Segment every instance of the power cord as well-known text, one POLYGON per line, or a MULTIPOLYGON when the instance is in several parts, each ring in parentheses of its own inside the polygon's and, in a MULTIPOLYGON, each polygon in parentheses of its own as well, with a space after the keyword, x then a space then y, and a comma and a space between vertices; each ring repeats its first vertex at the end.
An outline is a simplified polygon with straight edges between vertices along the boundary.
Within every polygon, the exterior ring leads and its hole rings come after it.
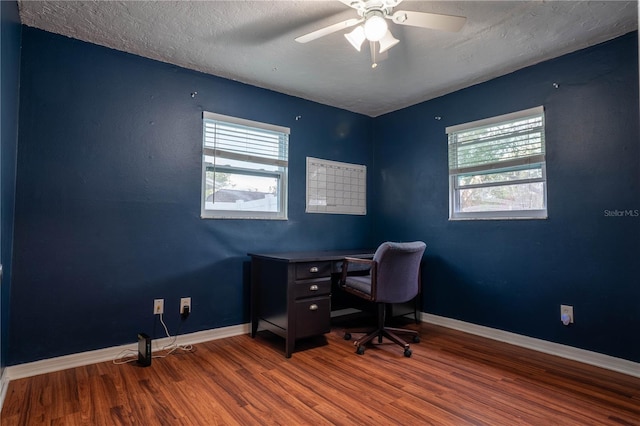
MULTIPOLYGON (((151 358, 164 358, 172 353, 177 350, 181 350, 187 352, 192 352, 194 347, 190 344, 184 345, 179 345, 175 343, 179 334, 182 322, 180 322, 176 334, 170 344, 165 346, 160 349, 162 351, 167 351, 167 353, 162 355, 156 355, 151 358)), ((165 331, 168 338, 171 338, 171 336, 166 325, 163 320, 163 314, 160 314, 160 321, 163 326, 165 331)))
POLYGON ((137 350, 129 349, 125 349, 119 353, 113 361, 113 364, 117 365, 126 364, 132 362, 137 361, 138 357, 137 350))

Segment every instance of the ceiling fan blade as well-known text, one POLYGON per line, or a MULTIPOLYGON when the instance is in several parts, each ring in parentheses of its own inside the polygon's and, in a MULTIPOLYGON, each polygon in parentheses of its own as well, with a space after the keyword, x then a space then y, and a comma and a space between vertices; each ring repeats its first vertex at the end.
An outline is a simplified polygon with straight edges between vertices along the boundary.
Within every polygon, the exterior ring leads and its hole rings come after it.
POLYGON ((361 4, 363 7, 365 2, 362 0, 339 0, 339 1, 347 6, 357 9, 361 4))
POLYGON ((466 18, 457 16, 430 13, 413 11, 396 11, 391 18, 393 22, 398 24, 446 31, 457 32, 463 27, 466 22, 466 18))
POLYGON ((334 24, 295 38, 295 41, 299 43, 306 43, 330 34, 353 26, 360 23, 365 19, 361 18, 353 18, 345 21, 334 24))

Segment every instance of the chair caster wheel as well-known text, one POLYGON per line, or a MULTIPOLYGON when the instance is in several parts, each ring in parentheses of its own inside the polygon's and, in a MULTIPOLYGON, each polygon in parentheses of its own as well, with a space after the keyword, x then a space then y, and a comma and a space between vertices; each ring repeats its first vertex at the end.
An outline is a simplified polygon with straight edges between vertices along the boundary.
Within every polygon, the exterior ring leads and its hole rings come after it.
POLYGON ((414 336, 413 338, 413 342, 415 343, 419 343, 420 341, 420 337, 418 336, 414 336))
POLYGON ((359 355, 363 355, 365 351, 365 348, 362 346, 358 346, 356 349, 356 353, 359 355))
POLYGON ((344 336, 344 340, 350 340, 352 337, 350 333, 345 333, 344 336))
POLYGON ((404 356, 407 357, 411 357, 412 353, 412 351, 408 348, 407 347, 404 351, 404 356))

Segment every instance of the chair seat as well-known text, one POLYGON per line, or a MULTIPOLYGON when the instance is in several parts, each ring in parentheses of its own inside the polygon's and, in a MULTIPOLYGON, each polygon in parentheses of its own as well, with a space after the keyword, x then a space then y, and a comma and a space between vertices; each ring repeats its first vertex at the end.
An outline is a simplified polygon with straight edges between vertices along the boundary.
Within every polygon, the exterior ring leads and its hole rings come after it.
POLYGON ((345 281, 344 285, 365 294, 371 295, 371 280, 369 276, 349 276, 345 281))

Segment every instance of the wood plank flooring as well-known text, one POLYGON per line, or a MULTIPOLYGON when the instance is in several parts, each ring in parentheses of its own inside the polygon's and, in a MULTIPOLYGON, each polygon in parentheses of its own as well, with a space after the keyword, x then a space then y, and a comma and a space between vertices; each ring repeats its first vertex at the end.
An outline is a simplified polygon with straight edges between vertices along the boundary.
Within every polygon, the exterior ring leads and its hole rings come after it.
POLYGON ((400 347, 388 343, 368 348, 363 356, 356 355, 352 344, 342 339, 342 330, 337 328, 325 336, 304 341, 290 359, 283 357, 284 340, 265 332, 253 339, 245 335, 195 345, 193 353, 178 352, 162 359, 154 359, 151 368, 142 368, 132 364, 118 365, 103 363, 12 381, 9 385, 0 421, 3 426, 24 425, 416 425, 640 425, 640 379, 428 324, 410 326, 420 330, 422 342, 412 345, 413 357, 405 358, 400 347))

